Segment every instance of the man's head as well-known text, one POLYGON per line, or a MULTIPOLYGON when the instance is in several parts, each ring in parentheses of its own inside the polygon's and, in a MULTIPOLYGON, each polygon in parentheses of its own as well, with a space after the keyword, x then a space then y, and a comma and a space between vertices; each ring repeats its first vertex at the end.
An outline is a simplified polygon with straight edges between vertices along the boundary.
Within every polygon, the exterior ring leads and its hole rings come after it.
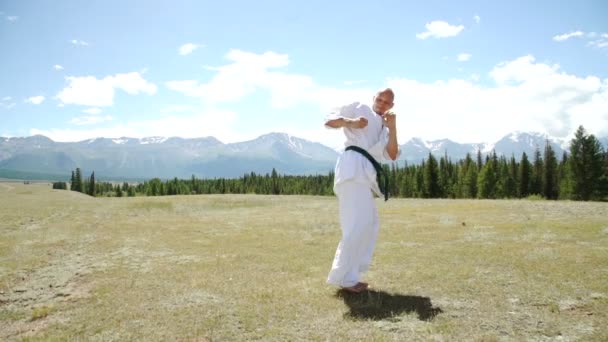
POLYGON ((374 98, 373 109, 377 114, 382 115, 392 108, 394 104, 394 91, 390 88, 386 88, 377 92, 376 96, 374 98))

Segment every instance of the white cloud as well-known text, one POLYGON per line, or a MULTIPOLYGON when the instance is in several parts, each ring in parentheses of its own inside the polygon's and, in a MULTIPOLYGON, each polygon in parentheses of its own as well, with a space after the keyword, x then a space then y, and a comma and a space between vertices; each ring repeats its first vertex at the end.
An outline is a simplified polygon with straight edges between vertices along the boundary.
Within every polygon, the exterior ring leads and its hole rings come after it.
POLYGON ((533 56, 525 56, 514 60, 499 64, 490 72, 490 76, 495 82, 494 86, 484 87, 466 80, 456 79, 431 83, 423 83, 407 79, 389 79, 388 84, 397 92, 395 110, 404 119, 399 121, 400 140, 408 136, 418 136, 427 139, 449 138, 459 142, 493 142, 513 131, 540 131, 556 137, 565 138, 571 136, 580 124, 593 133, 603 132, 608 134, 608 80, 601 81, 598 77, 581 78, 561 72, 556 64, 552 66, 535 62, 533 56))
POLYGON ((558 41, 564 41, 569 39, 573 37, 580 37, 584 36, 584 32, 578 31, 574 31, 576 32, 572 32, 554 36, 553 39, 553 40, 558 41))
POLYGON ((598 39, 593 40, 588 43, 590 47, 591 46, 597 48, 603 48, 608 47, 608 33, 602 33, 599 37, 598 39))
POLYGON ((269 89, 273 96, 273 103, 280 105, 289 100, 291 93, 303 90, 312 85, 312 79, 307 76, 289 74, 268 70, 284 67, 290 63, 287 55, 270 52, 258 54, 237 50, 231 50, 225 57, 233 63, 218 67, 207 67, 208 70, 217 71, 216 75, 207 83, 202 84, 195 80, 171 81, 166 83, 167 87, 189 96, 202 98, 210 102, 223 102, 236 101, 260 88, 269 89))
POLYGON ((65 68, 62 66, 57 64, 52 67, 56 70, 62 70, 65 68))
MULTIPOLYGON (((560 71, 559 65, 550 65, 536 62, 532 56, 526 56, 498 64, 488 74, 494 85, 486 86, 477 83, 480 76, 475 74, 463 79, 453 79, 427 83, 401 78, 388 79, 386 85, 394 88, 397 95, 395 108, 400 118, 399 122, 400 142, 405 142, 407 137, 418 136, 428 139, 448 138, 461 142, 495 141, 513 131, 537 131, 563 138, 573 133, 581 123, 594 135, 601 131, 608 133, 608 80, 601 81, 598 77, 583 78, 560 71)), ((247 133, 255 136, 272 131, 281 131, 336 147, 341 143, 342 135, 328 132, 320 124, 318 129, 310 128, 310 113, 295 114, 305 104, 318 105, 314 120, 321 120, 331 108, 356 101, 369 103, 376 89, 364 88, 333 88, 321 86, 308 76, 289 73, 283 70, 289 63, 289 56, 269 52, 257 54, 234 50, 228 54, 229 64, 208 69, 217 72, 207 84, 194 80, 168 82, 167 86, 186 95, 202 99, 203 103, 212 104, 216 102, 236 102, 249 95, 262 91, 269 92, 272 107, 294 109, 288 119, 271 122, 247 133)), ((180 108, 173 108, 167 113, 178 112, 180 108)), ((224 136, 243 137, 238 135, 224 133, 224 136)), ((218 136, 212 131, 208 135, 218 136)), ((201 136, 202 131, 193 136, 201 136)))
POLYGON ((474 19, 477 24, 479 24, 481 19, 480 16, 476 15, 475 14, 474 19))
POLYGON ((471 54, 463 53, 462 53, 457 56, 457 60, 462 62, 465 61, 469 61, 472 56, 471 54))
POLYGON ((188 43, 181 46, 180 46, 179 50, 179 54, 182 55, 187 55, 191 53, 198 48, 203 47, 202 45, 198 44, 190 43, 188 43))
POLYGON ((89 114, 93 115, 97 115, 101 113, 103 111, 99 108, 95 107, 91 108, 90 108, 83 110, 83 112, 89 114))
MULTIPOLYGON (((291 74, 286 72, 272 70, 286 67, 289 63, 288 55, 275 53, 270 51, 262 54, 258 54, 236 50, 231 50, 226 57, 232 63, 218 67, 205 67, 209 70, 217 73, 208 83, 201 83, 196 80, 170 81, 165 84, 168 88, 182 93, 187 96, 200 98, 208 103, 229 102, 235 102, 257 91, 267 91, 270 95, 270 105, 275 108, 285 108, 304 103, 318 104, 325 110, 343 103, 342 100, 358 98, 361 93, 360 89, 337 89, 323 87, 315 83, 311 77, 306 75, 291 74)), ((366 93, 365 99, 371 97, 370 93, 366 93)))
POLYGON ((75 104, 89 106, 110 106, 113 104, 114 90, 112 83, 107 81, 107 77, 101 80, 99 80, 92 76, 87 76, 83 77, 66 77, 66 79, 70 84, 60 92, 57 97, 63 104, 75 104))
POLYGON ((81 126, 84 125, 92 125, 102 123, 104 122, 113 120, 112 116, 107 115, 105 116, 99 116, 94 115, 90 116, 86 116, 78 117, 73 118, 70 122, 72 124, 81 126))
POLYGON ((601 49, 608 47, 608 33, 599 34, 595 32, 586 32, 578 31, 572 32, 554 36, 553 39, 558 42, 562 42, 574 37, 576 37, 587 40, 587 46, 601 49))
POLYGON ((74 104, 95 107, 113 106, 113 101, 115 89, 120 89, 132 95, 143 93, 151 95, 155 94, 157 90, 157 86, 142 78, 138 71, 124 74, 117 74, 113 76, 107 76, 102 79, 98 79, 92 76, 78 77, 65 77, 70 84, 60 92, 57 97, 63 104, 74 104))
POLYGON ((464 29, 463 25, 454 26, 444 21, 433 21, 425 25, 427 31, 420 33, 416 34, 417 39, 425 39, 430 37, 441 38, 456 36, 464 29))
POLYGON ((11 22, 15 22, 17 21, 19 17, 17 16, 7 16, 6 19, 11 22))
POLYGON ((74 39, 70 41, 73 45, 82 46, 89 46, 90 44, 88 42, 80 40, 78 40, 74 39))
POLYGON ((157 86, 153 84, 148 82, 142 78, 139 72, 132 72, 125 74, 116 74, 115 76, 107 77, 108 81, 116 88, 121 89, 130 94, 133 95, 139 94, 141 92, 151 95, 155 94, 157 90, 157 86))
POLYGON ((26 99, 25 102, 37 105, 41 104, 45 99, 45 97, 43 96, 34 96, 26 99))
MULTIPOLYGON (((179 116, 173 115, 155 119, 132 121, 121 123, 106 127, 55 129, 40 129, 34 128, 30 130, 30 135, 42 134, 56 141, 79 141, 99 137, 113 138, 124 137, 139 138, 153 136, 163 136, 167 137, 176 136, 187 138, 213 136, 223 141, 241 141, 242 137, 233 130, 236 114, 230 111, 213 109, 200 109, 179 116), (223 125, 210 125, 209 122, 216 122, 221 116, 223 125)), ((91 121, 99 120, 97 116, 92 116, 89 123, 85 117, 73 120, 75 124, 85 125, 99 123, 91 121)))
POLYGON ((16 102, 12 102, 12 97, 10 96, 4 96, 0 101, 0 108, 9 109, 10 109, 16 106, 16 102))

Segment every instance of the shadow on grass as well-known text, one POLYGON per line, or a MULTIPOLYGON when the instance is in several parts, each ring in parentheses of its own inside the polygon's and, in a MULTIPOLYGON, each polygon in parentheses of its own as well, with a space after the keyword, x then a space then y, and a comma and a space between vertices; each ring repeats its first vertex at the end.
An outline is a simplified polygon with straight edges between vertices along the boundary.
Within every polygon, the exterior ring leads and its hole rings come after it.
POLYGON ((357 294, 350 293, 343 290, 338 290, 335 297, 342 298, 350 310, 345 316, 357 319, 365 319, 380 320, 399 315, 403 313, 411 313, 415 312, 420 320, 427 321, 431 321, 434 317, 443 312, 439 307, 433 307, 430 298, 426 297, 396 294, 390 294, 383 291, 367 290, 357 294))

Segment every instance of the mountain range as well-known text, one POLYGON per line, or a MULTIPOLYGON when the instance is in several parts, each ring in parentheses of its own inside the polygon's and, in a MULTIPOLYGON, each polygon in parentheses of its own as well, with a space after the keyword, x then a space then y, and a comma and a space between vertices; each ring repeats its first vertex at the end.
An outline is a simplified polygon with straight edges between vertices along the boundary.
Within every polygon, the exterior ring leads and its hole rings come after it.
MULTIPOLYGON (((324 145, 282 133, 269 133, 252 140, 225 144, 213 137, 195 138, 188 139, 176 137, 116 138, 99 138, 75 142, 56 142, 42 135, 26 137, 0 137, 0 177, 28 179, 47 179, 66 178, 79 166, 86 177, 93 170, 98 179, 119 180, 125 179, 174 178, 188 178, 194 175, 199 178, 238 177, 251 172, 266 174, 274 168, 281 174, 303 175, 310 174, 326 174, 333 168, 339 152, 324 145)), ((543 151, 546 141, 549 141, 559 160, 568 143, 537 133, 514 132, 491 144, 476 143, 462 144, 446 139, 430 141, 414 138, 401 145, 402 153, 398 162, 419 163, 431 153, 437 156, 446 155, 454 161, 464 158, 468 152, 474 157, 479 149, 484 154, 494 151, 500 155, 520 157, 524 151, 531 161, 536 147, 543 151)), ((608 137, 599 140, 608 147, 608 137)))

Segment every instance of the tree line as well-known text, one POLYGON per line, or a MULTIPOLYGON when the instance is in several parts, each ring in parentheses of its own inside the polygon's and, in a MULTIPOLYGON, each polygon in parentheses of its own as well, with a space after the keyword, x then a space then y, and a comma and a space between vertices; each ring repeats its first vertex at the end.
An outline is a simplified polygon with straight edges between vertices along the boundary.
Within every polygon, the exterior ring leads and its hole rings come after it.
MULTIPOLYGON (((438 158, 431 154, 418 165, 400 165, 396 162, 389 165, 382 165, 389 179, 389 194, 393 197, 420 198, 467 198, 490 199, 540 197, 548 199, 593 200, 608 200, 608 154, 594 135, 588 134, 581 125, 571 142, 569 153, 564 152, 559 161, 548 140, 542 151, 538 147, 532 157, 523 152, 518 161, 514 156, 497 156, 494 151, 484 157, 479 150, 474 158, 471 154, 454 163, 446 154, 438 158)), ((273 168, 271 173, 262 175, 251 172, 237 179, 224 178, 198 179, 194 175, 189 179, 163 180, 156 178, 136 184, 122 183, 96 182, 94 171, 88 179, 83 179, 79 168, 72 172, 70 190, 82 192, 93 196, 153 196, 199 194, 234 194, 333 195, 333 170, 326 175, 311 175, 305 176, 281 175, 273 168)), ((53 187, 67 189, 67 183, 56 182, 53 187)))

